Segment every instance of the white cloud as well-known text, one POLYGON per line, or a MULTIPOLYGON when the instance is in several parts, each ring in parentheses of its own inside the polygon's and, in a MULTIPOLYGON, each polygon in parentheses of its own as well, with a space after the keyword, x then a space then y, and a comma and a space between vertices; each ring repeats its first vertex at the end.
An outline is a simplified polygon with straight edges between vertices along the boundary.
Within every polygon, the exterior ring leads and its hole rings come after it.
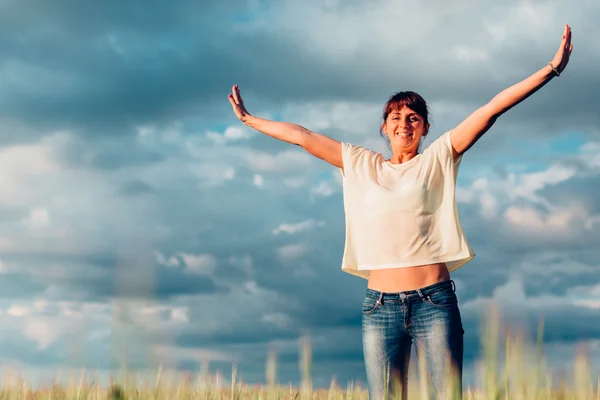
MULTIPOLYGON (((571 299, 571 303, 576 305, 593 309, 600 309, 600 284, 596 284, 594 285, 584 285, 572 287, 567 290, 568 297, 571 299)), ((597 267, 593 267, 593 271, 597 271, 599 269, 597 267)))
POLYGON ((243 283, 243 286, 246 291, 251 294, 255 294, 259 292, 259 287, 256 281, 247 281, 243 283))
POLYGON ((234 179, 236 171, 235 167, 221 163, 196 163, 189 166, 190 170, 200 181, 200 185, 217 186, 234 179))
POLYGON ((294 261, 306 254, 308 250, 307 247, 301 244, 292 244, 286 245, 281 247, 276 250, 276 252, 282 262, 285 263, 294 261))
POLYGON ((175 322, 182 323, 189 323, 189 310, 185 307, 175 307, 171 309, 171 320, 175 322))
POLYGON ((321 227, 325 226, 325 222, 311 219, 295 224, 280 224, 277 228, 273 229, 272 234, 274 235, 278 235, 283 232, 285 232, 292 235, 301 232, 307 231, 313 229, 317 227, 321 227))
POLYGON ((588 142, 581 147, 582 157, 581 157, 583 162, 593 169, 600 169, 600 142, 588 142))
POLYGON ((283 118, 294 121, 312 131, 320 133, 333 129, 343 133, 343 137, 339 138, 340 141, 356 140, 358 144, 364 144, 363 141, 369 138, 368 132, 372 132, 373 138, 379 138, 378 134, 380 113, 381 105, 373 102, 347 101, 316 101, 299 104, 294 103, 285 106, 282 112, 283 118))
POLYGON ((47 207, 41 207, 37 208, 31 209, 27 218, 22 220, 23 224, 31 228, 36 228, 44 226, 48 224, 49 220, 49 213, 47 207))
POLYGON ((481 296, 469 301, 463 303, 462 308, 469 313, 479 310, 488 310, 493 306, 497 307, 503 314, 515 317, 520 316, 527 320, 527 311, 534 310, 550 310, 554 307, 565 305, 566 298, 557 296, 552 294, 546 294, 539 296, 527 296, 524 288, 523 277, 520 275, 513 275, 505 284, 495 287, 490 296, 481 296))
POLYGON ((582 226, 584 221, 588 220, 589 216, 584 208, 574 207, 559 209, 546 213, 531 207, 510 206, 505 210, 504 215, 505 220, 513 227, 522 229, 528 231, 535 231, 541 234, 551 234, 558 235, 576 229, 580 221, 582 226))
POLYGON ((577 171, 575 167, 552 164, 548 169, 538 172, 521 175, 518 180, 519 183, 512 187, 512 195, 516 197, 521 197, 537 203, 539 203, 551 208, 552 207, 547 200, 543 199, 536 195, 536 192, 547 186, 554 185, 565 181, 575 176, 577 171))
POLYGON ((44 311, 48 305, 49 304, 48 300, 44 299, 39 299, 34 301, 34 309, 37 311, 44 311))
POLYGON ((21 317, 26 316, 30 314, 30 310, 28 307, 19 305, 11 305, 6 311, 7 315, 9 315, 15 317, 21 317))
POLYGON ((468 63, 486 61, 489 59, 489 53, 484 49, 479 49, 468 46, 458 46, 453 48, 453 52, 456 58, 461 61, 468 63))
POLYGON ((480 196, 481 212, 484 218, 488 219, 492 219, 496 217, 498 207, 498 203, 495 197, 491 193, 487 192, 483 192, 480 196))
POLYGON ((4 181, 11 175, 22 177, 31 176, 44 175, 58 170, 59 166, 54 153, 54 143, 65 141, 66 135, 61 133, 41 139, 38 143, 32 144, 11 146, 0 148, 0 169, 2 172, 2 178, 0 182, 4 181))
POLYGON ((255 174, 253 177, 253 184, 258 187, 263 187, 264 183, 264 181, 263 176, 259 174, 255 174))
POLYGON ((473 190, 466 188, 457 185, 455 193, 455 198, 457 202, 458 203, 462 203, 469 204, 474 202, 475 198, 475 194, 473 190))
POLYGON ((253 134, 251 129, 244 126, 230 125, 225 130, 223 134, 211 131, 206 133, 206 137, 210 139, 214 143, 218 145, 222 145, 243 140, 247 140, 251 138, 253 134))
POLYGON ((427 37, 431 30, 439 26, 438 13, 427 12, 416 3, 404 3, 401 8, 393 1, 378 2, 376 5, 359 2, 345 5, 329 5, 313 1, 300 3, 288 2, 279 8, 278 18, 274 20, 268 25, 257 24, 257 28, 263 28, 268 31, 277 32, 283 36, 287 36, 288 41, 317 57, 334 60, 340 62, 355 61, 358 53, 364 57, 372 55, 367 51, 385 42, 390 54, 378 54, 378 62, 385 65, 391 61, 391 54, 406 53, 417 48, 418 41, 389 39, 399 35, 398 27, 400 22, 403 32, 419 32, 420 37, 427 37), (418 17, 406 18, 407 15, 418 17))
POLYGON ((315 186, 310 189, 310 193, 313 198, 316 197, 328 197, 332 195, 337 191, 335 187, 329 182, 325 181, 321 181, 315 186))
POLYGON ((71 319, 81 319, 84 317, 83 313, 79 310, 75 310, 71 308, 65 307, 63 307, 61 311, 64 316, 71 319))
POLYGON ((210 254, 199 254, 179 253, 179 255, 183 260, 186 267, 186 271, 196 274, 209 275, 213 273, 217 265, 217 261, 215 257, 210 254))
POLYGON ((572 204, 559 206, 538 193, 543 189, 570 180, 579 173, 575 167, 552 164, 545 169, 531 173, 511 173, 505 178, 490 176, 474 178, 468 187, 456 186, 456 202, 461 203, 478 205, 482 217, 488 220, 493 220, 499 215, 512 226, 524 229, 541 230, 549 228, 556 228, 564 231, 577 221, 591 229, 593 216, 582 206, 578 204, 576 199, 577 193, 573 194, 572 204))
POLYGON ((231 125, 226 128, 223 136, 229 141, 235 141, 245 139, 249 139, 252 135, 253 130, 242 125, 236 126, 231 125))
POLYGON ((156 251, 155 254, 155 258, 157 263, 166 267, 171 268, 178 267, 179 265, 179 260, 176 256, 172 256, 167 259, 165 255, 160 252, 156 251))
POLYGON ((588 299, 586 300, 573 300, 572 303, 576 305, 593 309, 600 309, 600 299, 588 299))
POLYGON ((244 158, 248 164, 250 169, 256 173, 280 173, 306 171, 311 165, 311 157, 308 153, 294 149, 289 149, 276 154, 270 154, 265 152, 249 150, 244 153, 244 158))
POLYGON ((63 143, 66 139, 65 134, 57 134, 41 139, 38 143, 0 148, 0 191, 2 195, 0 199, 0 205, 11 206, 21 206, 30 202, 32 198, 37 198, 36 193, 42 186, 37 182, 43 182, 50 175, 60 170, 59 164, 55 156, 55 146, 63 143))
MULTIPOLYGON (((534 255, 523 257, 519 263, 519 270, 528 276, 533 276, 547 280, 551 280, 559 277, 572 276, 570 277, 582 276, 597 270, 596 266, 572 260, 564 257, 561 251, 553 251, 549 249, 541 253, 535 253, 534 255)), ((584 292, 590 289, 585 287, 584 292)))
POLYGON ((53 321, 49 318, 43 317, 36 317, 28 320, 25 324, 23 331, 25 337, 31 339, 37 343, 39 349, 45 349, 50 344, 56 340, 60 333, 60 331, 53 321))

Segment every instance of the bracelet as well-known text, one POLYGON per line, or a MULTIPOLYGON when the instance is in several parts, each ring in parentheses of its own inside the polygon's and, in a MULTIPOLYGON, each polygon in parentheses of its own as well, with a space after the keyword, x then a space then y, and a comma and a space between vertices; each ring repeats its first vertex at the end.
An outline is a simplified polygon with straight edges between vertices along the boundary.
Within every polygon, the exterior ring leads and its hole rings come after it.
POLYGON ((560 76, 560 72, 555 68, 551 62, 548 62, 548 64, 556 74, 558 76, 560 76))

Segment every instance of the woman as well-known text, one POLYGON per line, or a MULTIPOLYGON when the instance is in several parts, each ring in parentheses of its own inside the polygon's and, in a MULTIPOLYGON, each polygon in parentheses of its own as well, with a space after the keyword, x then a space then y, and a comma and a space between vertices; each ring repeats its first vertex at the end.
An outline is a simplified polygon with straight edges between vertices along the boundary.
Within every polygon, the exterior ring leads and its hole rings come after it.
POLYGON ((386 161, 382 155, 359 146, 340 142, 290 123, 269 121, 252 116, 246 110, 236 84, 229 99, 236 116, 247 125, 274 138, 298 145, 311 154, 341 169, 346 217, 346 239, 342 265, 344 271, 368 279, 367 293, 363 306, 363 346, 370 398, 379 399, 401 393, 406 398, 406 383, 411 347, 414 341, 419 359, 425 360, 430 392, 434 398, 442 397, 444 390, 451 390, 457 399, 462 396, 463 329, 454 286, 449 273, 471 260, 474 255, 460 226, 454 193, 457 173, 462 156, 494 123, 498 117, 532 94, 564 70, 572 50, 570 26, 565 25, 561 44, 553 60, 525 80, 503 91, 453 129, 444 134, 419 154, 420 142, 429 132, 427 105, 419 95, 413 92, 400 92, 391 97, 385 105, 380 133, 391 147, 392 157, 386 161))

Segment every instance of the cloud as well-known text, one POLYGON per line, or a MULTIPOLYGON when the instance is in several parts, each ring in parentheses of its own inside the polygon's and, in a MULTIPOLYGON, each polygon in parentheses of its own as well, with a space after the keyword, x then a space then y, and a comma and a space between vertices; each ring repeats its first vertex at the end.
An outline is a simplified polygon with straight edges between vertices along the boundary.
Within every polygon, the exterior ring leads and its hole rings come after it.
POLYGON ((253 182, 255 186, 260 187, 262 187, 264 184, 264 180, 261 174, 255 174, 253 178, 253 182))
POLYGON ((316 221, 311 219, 294 224, 280 224, 277 228, 273 230, 273 235, 278 235, 283 232, 293 235, 297 233, 304 232, 313 229, 317 227, 322 227, 326 224, 322 221, 316 221))
POLYGON ((589 217, 585 211, 580 209, 560 210, 544 215, 539 211, 533 208, 519 207, 514 206, 506 209, 504 216, 507 222, 515 228, 534 233, 544 235, 550 231, 555 235, 563 235, 568 234, 574 221, 578 221, 581 226, 583 221, 588 220, 589 217))
POLYGON ((311 188, 310 193, 316 197, 328 197, 334 194, 336 191, 335 187, 328 183, 329 182, 322 181, 320 182, 319 182, 317 186, 311 188))
POLYGON ((23 224, 31 228, 41 227, 47 224, 49 220, 49 217, 47 208, 41 207, 42 208, 37 208, 30 210, 28 218, 21 220, 23 224))
POLYGON ((194 274, 211 275, 217 266, 217 261, 213 255, 209 254, 195 254, 182 253, 180 256, 185 264, 187 272, 194 274))
POLYGON ((247 140, 252 137, 253 133, 249 128, 233 125, 226 128, 223 134, 220 134, 216 132, 207 132, 206 135, 211 141, 217 145, 223 145, 225 144, 243 140, 247 140))
POLYGON ((273 155, 264 152, 254 151, 250 151, 245 154, 244 157, 251 171, 258 173, 267 173, 298 172, 304 170, 309 167, 311 163, 311 159, 308 154, 294 150, 287 150, 280 153, 273 155))
POLYGON ((254 272, 254 262, 252 257, 248 255, 244 255, 242 256, 232 256, 227 259, 228 262, 236 267, 240 268, 243 271, 248 275, 252 275, 254 272))
POLYGON ((35 341, 39 349, 44 349, 58 337, 59 332, 47 319, 43 318, 37 318, 39 319, 29 321, 25 324, 23 332, 26 337, 35 341))
POLYGON ((27 307, 16 305, 12 305, 6 310, 6 314, 12 316, 17 317, 24 316, 29 314, 29 310, 27 307))
POLYGON ((277 249, 277 253, 282 263, 285 263, 299 259, 301 257, 307 252, 307 248, 302 244, 290 244, 281 247, 277 249))

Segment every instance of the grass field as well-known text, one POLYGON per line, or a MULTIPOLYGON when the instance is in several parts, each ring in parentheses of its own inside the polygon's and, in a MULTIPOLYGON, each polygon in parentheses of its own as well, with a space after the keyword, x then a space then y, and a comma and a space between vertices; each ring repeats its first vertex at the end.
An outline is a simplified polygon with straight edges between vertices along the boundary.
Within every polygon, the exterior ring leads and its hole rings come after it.
MULTIPOLYGON (((311 377, 311 353, 309 340, 304 338, 300 363, 302 376, 300 388, 278 384, 276 377, 276 362, 274 353, 268 356, 266 372, 267 382, 263 385, 248 385, 237 379, 237 367, 233 366, 231 376, 226 379, 218 375, 207 374, 195 376, 183 374, 167 377, 160 368, 152 379, 143 380, 125 372, 114 378, 114 382, 107 385, 100 385, 96 376, 81 371, 80 377, 71 377, 67 384, 54 384, 50 387, 33 388, 21 374, 18 378, 5 375, 0 393, 0 400, 19 399, 84 399, 88 400, 123 399, 166 399, 170 400, 197 399, 296 399, 300 400, 311 399, 368 399, 367 389, 351 383, 342 387, 332 380, 329 389, 312 390, 311 377)), ((586 352, 582 350, 573 355, 573 367, 569 374, 557 376, 547 365, 543 352, 543 324, 539 326, 536 344, 525 340, 522 335, 511 334, 507 327, 500 327, 497 316, 487 320, 482 339, 482 358, 478 364, 479 383, 476 388, 463 387, 463 399, 468 400, 552 400, 557 399, 600 400, 600 376, 593 376, 586 352), (501 339, 500 332, 505 333, 501 339)), ((419 364, 417 375, 411 376, 408 387, 409 399, 428 399, 428 390, 423 371, 423 365, 419 364)))

